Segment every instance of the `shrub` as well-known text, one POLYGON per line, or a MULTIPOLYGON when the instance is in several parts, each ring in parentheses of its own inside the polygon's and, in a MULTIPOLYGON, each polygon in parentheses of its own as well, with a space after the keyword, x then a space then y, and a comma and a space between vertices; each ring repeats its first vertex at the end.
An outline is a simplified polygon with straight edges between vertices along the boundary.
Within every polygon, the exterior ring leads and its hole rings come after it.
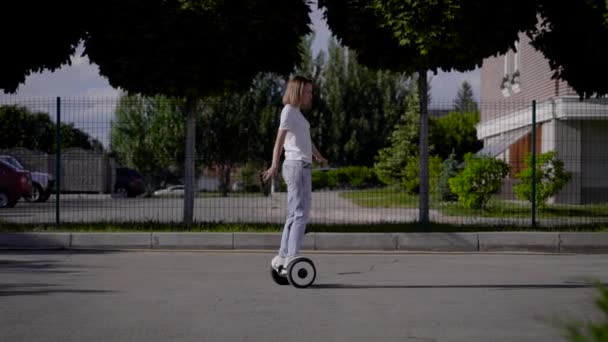
MULTIPOLYGON (((536 200, 540 208, 544 207, 548 199, 556 194, 565 186, 572 176, 570 172, 565 171, 563 161, 557 158, 557 151, 548 151, 537 156, 535 177, 536 181, 536 200)), ((516 176, 522 182, 514 186, 514 191, 520 199, 525 200, 532 201, 532 165, 531 154, 526 157, 526 168, 516 176)))
POLYGON ((466 207, 476 209, 486 209, 487 204, 492 194, 499 192, 501 187, 503 178, 508 174, 509 167, 504 161, 489 157, 477 157, 470 153, 466 153, 464 158, 465 164, 465 168, 456 176, 449 180, 450 189, 458 196, 458 200, 466 207))
POLYGON ((595 323, 593 322, 582 323, 578 322, 571 323, 566 325, 566 333, 569 340, 573 342, 608 342, 608 288, 604 285, 596 281, 596 286, 599 290, 601 296, 596 300, 596 304, 604 316, 603 321, 595 323))
POLYGON ((251 162, 247 162, 240 170, 240 180, 242 180, 244 184, 244 191, 249 192, 256 192, 261 191, 261 180, 260 175, 262 168, 259 163, 251 162))
POLYGON ((357 166, 351 166, 337 170, 339 175, 343 175, 338 177, 338 181, 345 180, 345 184, 353 188, 362 188, 375 186, 379 184, 379 180, 372 168, 357 166))
POLYGON ((315 170, 312 173, 312 183, 313 189, 355 188, 357 189, 376 186, 380 184, 377 176, 373 169, 367 167, 355 166, 341 168, 327 171, 315 170))
POLYGON ((454 177, 458 174, 458 163, 455 158, 456 156, 453 151, 448 158, 442 162, 442 170, 438 180, 437 187, 437 194, 438 198, 442 201, 456 201, 458 198, 456 194, 451 190, 449 184, 449 180, 454 177))
MULTIPOLYGON (((403 187, 411 194, 418 194, 420 182, 419 177, 419 160, 418 156, 413 156, 408 158, 403 177, 402 182, 403 187)), ((429 192, 433 192, 436 187, 442 167, 441 162, 441 158, 438 156, 429 156, 429 192)))
POLYGON ((312 173, 312 189, 332 189, 337 187, 337 181, 335 175, 330 172, 332 171, 324 171, 314 170, 312 173))

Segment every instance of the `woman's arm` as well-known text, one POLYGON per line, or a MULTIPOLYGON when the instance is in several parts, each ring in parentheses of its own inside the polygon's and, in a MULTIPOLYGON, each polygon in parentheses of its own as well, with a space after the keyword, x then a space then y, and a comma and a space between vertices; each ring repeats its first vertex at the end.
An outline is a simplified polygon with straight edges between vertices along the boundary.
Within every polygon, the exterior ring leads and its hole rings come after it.
POLYGON ((273 151, 272 163, 269 169, 263 173, 263 181, 267 181, 278 174, 278 168, 280 157, 283 147, 286 135, 289 130, 283 129, 279 129, 277 135, 273 151))
POLYGON ((314 143, 315 142, 312 142, 312 146, 313 158, 317 160, 319 163, 323 165, 327 164, 327 160, 323 157, 314 143))

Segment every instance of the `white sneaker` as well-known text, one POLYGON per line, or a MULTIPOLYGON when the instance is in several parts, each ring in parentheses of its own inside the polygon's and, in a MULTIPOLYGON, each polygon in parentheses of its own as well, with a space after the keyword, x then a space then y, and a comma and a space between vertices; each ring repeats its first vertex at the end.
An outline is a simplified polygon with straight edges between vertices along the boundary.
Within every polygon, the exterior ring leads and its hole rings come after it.
POLYGON ((271 266, 274 270, 278 271, 279 267, 285 264, 286 258, 278 255, 274 257, 271 262, 271 266))
POLYGON ((299 257, 297 256, 291 256, 293 257, 288 257, 284 258, 283 269, 285 269, 286 270, 290 262, 299 257))

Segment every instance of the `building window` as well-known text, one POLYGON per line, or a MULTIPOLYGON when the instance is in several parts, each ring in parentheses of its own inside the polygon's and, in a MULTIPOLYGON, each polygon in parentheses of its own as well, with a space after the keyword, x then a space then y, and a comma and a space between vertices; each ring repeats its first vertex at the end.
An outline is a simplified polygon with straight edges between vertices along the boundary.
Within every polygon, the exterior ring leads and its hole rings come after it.
POLYGON ((520 47, 519 40, 515 42, 515 49, 516 49, 513 54, 513 72, 511 78, 511 91, 514 93, 519 93, 521 89, 520 88, 520 47))
POLYGON ((521 89, 520 88, 520 64, 521 66, 520 57, 521 56, 519 40, 514 43, 515 50, 510 50, 505 54, 503 59, 504 63, 504 70, 500 85, 501 90, 504 97, 508 97, 513 94, 519 93, 521 89))

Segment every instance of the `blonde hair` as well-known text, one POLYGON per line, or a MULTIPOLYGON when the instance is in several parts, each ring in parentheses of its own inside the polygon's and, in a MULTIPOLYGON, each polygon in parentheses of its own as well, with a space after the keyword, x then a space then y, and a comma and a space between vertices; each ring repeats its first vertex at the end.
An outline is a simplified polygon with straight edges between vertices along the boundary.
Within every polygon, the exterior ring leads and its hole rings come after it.
POLYGON ((312 84, 311 80, 305 77, 301 76, 296 76, 289 80, 289 81, 282 99, 283 104, 285 105, 289 104, 295 106, 299 106, 302 104, 302 100, 304 89, 307 84, 312 84))

